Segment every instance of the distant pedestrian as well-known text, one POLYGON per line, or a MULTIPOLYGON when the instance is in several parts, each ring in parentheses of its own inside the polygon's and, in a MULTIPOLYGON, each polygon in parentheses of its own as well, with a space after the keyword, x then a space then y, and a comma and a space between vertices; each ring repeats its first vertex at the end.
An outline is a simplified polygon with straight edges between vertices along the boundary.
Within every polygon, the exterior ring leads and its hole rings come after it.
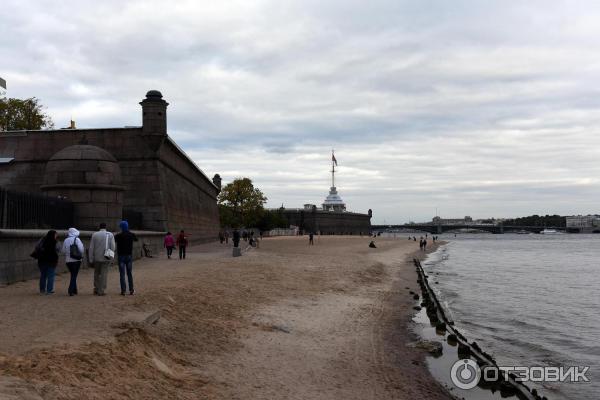
POLYGON ((239 247, 240 238, 240 234, 239 230, 235 229, 233 232, 233 239, 232 237, 234 247, 239 247))
POLYGON ((105 222, 99 225, 99 230, 93 234, 90 240, 89 255, 89 261, 94 269, 94 295, 104 296, 107 285, 107 281, 108 269, 114 258, 116 247, 115 240, 113 234, 107 231, 105 222))
POLYGON ((219 240, 221 244, 223 244, 225 240, 225 237, 222 231, 220 231, 219 234, 219 240))
POLYGON ((225 231, 225 243, 228 244, 230 235, 229 231, 225 231))
POLYGON ((314 245, 314 234, 311 232, 309 235, 309 245, 314 245))
POLYGON ((84 257, 84 247, 82 242, 79 238, 80 232, 74 227, 68 229, 68 236, 63 243, 62 252, 64 254, 67 267, 70 273, 70 283, 68 289, 68 295, 73 296, 78 294, 77 283, 77 279, 83 257, 84 257))
POLYGON ((242 236, 243 240, 246 241, 248 240, 248 235, 247 231, 244 230, 242 236))
POLYGON ((422 237, 420 237, 419 246, 420 244, 420 250, 424 250, 423 249, 424 238, 422 237))
POLYGON ((132 271, 133 265, 133 242, 139 240, 134 233, 130 232, 128 222, 126 221, 121 221, 119 225, 121 230, 122 231, 115 236, 116 248, 117 250, 120 279, 121 295, 125 295, 126 290, 127 288, 125 276, 127 276, 127 281, 130 295, 134 295, 134 284, 132 271))
POLYGON ((424 239, 423 244, 422 250, 425 251, 426 251, 427 243, 427 239, 424 239))
POLYGON ((40 275, 39 288, 40 294, 47 294, 49 295, 54 293, 54 287, 56 268, 61 247, 57 241, 58 236, 56 230, 50 230, 37 244, 32 256, 38 260, 38 267, 40 270, 40 275))
POLYGON ((164 247, 166 248, 168 257, 170 260, 174 247, 175 249, 175 240, 171 233, 172 232, 167 232, 167 233, 164 238, 164 247))
POLYGON ((185 259, 186 257, 186 249, 188 245, 188 239, 184 231, 185 230, 181 230, 177 238, 177 245, 179 249, 179 259, 185 259))

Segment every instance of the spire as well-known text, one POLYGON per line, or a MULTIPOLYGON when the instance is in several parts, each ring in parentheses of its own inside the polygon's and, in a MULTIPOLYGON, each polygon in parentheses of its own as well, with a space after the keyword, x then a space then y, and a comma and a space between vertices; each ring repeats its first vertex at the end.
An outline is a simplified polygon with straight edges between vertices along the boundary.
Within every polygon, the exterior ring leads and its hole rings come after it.
POLYGON ((337 166, 337 161, 335 157, 334 150, 333 148, 332 151, 332 183, 331 187, 334 188, 335 186, 335 166, 337 166))
POLYGON ((323 204, 323 210, 328 211, 345 211, 345 204, 341 198, 338 194, 335 185, 335 168, 337 165, 337 161, 335 157, 334 150, 332 150, 332 159, 331 157, 332 165, 332 171, 331 169, 332 177, 332 185, 329 194, 326 198, 323 204))

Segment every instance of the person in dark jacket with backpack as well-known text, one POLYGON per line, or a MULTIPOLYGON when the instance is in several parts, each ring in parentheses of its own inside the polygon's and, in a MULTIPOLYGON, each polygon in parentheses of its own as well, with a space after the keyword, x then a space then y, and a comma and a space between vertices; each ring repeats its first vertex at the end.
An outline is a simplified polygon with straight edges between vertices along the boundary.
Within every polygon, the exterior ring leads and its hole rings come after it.
POLYGON ((134 294, 134 286, 132 273, 133 261, 132 255, 133 251, 133 242, 138 240, 134 233, 129 231, 128 221, 121 221, 119 227, 120 225, 121 232, 114 236, 115 238, 120 276, 121 295, 125 295, 127 287, 126 284, 125 275, 127 275, 127 280, 129 287, 130 296, 134 294))
POLYGON ((78 295, 77 284, 77 278, 81 265, 84 254, 84 247, 82 242, 79 238, 80 232, 75 228, 69 228, 68 232, 68 236, 63 243, 62 252, 64 254, 67 267, 70 273, 70 282, 68 290, 69 296, 78 295))
POLYGON ((57 240, 58 236, 56 230, 49 230, 45 237, 41 239, 36 246, 35 253, 37 256, 39 269, 41 273, 39 286, 40 294, 45 294, 49 295, 54 293, 54 285, 56 268, 61 248, 57 240))

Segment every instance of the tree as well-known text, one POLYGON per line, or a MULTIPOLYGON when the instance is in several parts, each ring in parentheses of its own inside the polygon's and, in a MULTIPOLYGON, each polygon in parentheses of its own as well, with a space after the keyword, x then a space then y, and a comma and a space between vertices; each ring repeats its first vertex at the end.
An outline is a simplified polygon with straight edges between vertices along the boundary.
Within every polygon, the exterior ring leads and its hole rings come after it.
POLYGON ((219 194, 218 200, 221 222, 222 226, 227 226, 238 227, 243 226, 247 227, 254 226, 258 223, 264 212, 264 205, 268 199, 259 189, 254 187, 250 178, 238 178, 226 185, 219 194))
POLYGON ((279 213, 279 212, 271 210, 265 210, 263 214, 257 224, 257 227, 262 231, 268 231, 277 228, 288 228, 289 226, 288 220, 279 213))
POLYGON ((558 215, 550 215, 540 216, 536 214, 531 216, 517 218, 504 220, 503 223, 506 226, 537 226, 560 227, 566 227, 566 218, 558 215))
POLYGON ((43 107, 37 98, 33 97, 24 100, 13 98, 0 98, 0 130, 12 131, 13 130, 37 130, 45 128, 50 129, 55 127, 50 117, 43 112, 43 107))

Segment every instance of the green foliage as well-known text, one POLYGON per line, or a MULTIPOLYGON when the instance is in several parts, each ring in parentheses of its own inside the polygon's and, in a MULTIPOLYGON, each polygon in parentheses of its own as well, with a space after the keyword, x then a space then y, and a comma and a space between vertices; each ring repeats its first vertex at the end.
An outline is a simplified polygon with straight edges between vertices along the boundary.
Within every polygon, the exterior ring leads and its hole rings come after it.
POLYGON ((221 222, 221 226, 236 227, 252 227, 257 225, 264 213, 264 205, 267 199, 261 191, 253 186, 251 179, 247 178, 238 178, 224 187, 218 196, 218 200, 221 222))
POLYGON ((271 210, 265 210, 257 225, 258 228, 262 231, 268 231, 272 229, 279 228, 288 228, 289 226, 287 219, 282 216, 279 212, 271 210))
POLYGON ((13 98, 0 98, 0 127, 4 130, 8 131, 17 130, 37 130, 45 128, 50 129, 55 127, 50 117, 44 113, 43 108, 38 99, 34 97, 24 100, 13 98))
POLYGON ((547 215, 545 216, 533 215, 530 216, 504 220, 503 223, 506 226, 536 226, 559 227, 566 227, 566 218, 558 215, 547 215))

